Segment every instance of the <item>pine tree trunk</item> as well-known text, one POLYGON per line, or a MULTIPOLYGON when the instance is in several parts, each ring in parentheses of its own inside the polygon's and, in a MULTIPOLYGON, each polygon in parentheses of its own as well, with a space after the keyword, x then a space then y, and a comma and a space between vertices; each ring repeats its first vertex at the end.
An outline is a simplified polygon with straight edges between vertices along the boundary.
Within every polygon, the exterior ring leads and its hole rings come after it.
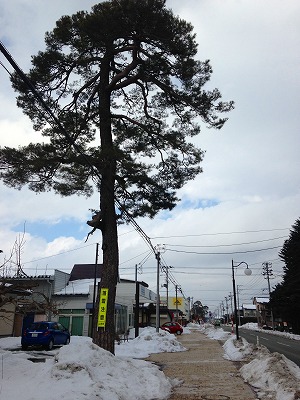
POLYGON ((96 331, 93 336, 94 342, 98 345, 114 354, 115 336, 115 323, 114 319, 115 311, 115 303, 116 287, 118 279, 118 267, 119 263, 118 244, 116 215, 115 210, 114 191, 116 171, 116 162, 111 131, 110 102, 110 93, 107 88, 109 81, 109 56, 106 61, 104 59, 101 64, 101 84, 99 90, 99 101, 101 154, 100 167, 102 178, 100 186, 100 209, 102 213, 102 237, 103 267, 100 288, 104 288, 108 289, 108 295, 106 313, 106 322, 104 327, 98 328, 98 322, 99 292, 98 290, 97 307, 95 317, 97 320, 94 324, 96 331))

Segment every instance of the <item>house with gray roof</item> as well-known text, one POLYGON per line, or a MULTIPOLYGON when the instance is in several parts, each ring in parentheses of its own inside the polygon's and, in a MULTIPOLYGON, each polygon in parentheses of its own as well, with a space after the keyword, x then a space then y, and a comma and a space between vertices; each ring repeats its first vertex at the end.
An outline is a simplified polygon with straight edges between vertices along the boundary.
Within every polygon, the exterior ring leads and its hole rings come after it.
MULTIPOLYGON (((53 299, 59 314, 55 317, 58 321, 69 329, 72 335, 76 335, 91 336, 94 306, 97 299, 98 285, 101 279, 102 264, 75 264, 70 274, 67 284, 62 288, 53 294, 53 299)), ((125 332, 134 326, 134 310, 136 291, 136 282, 132 280, 120 279, 117 285, 116 291, 115 312, 115 320, 116 332, 121 333, 125 332)), ((138 286, 139 290, 139 299, 141 303, 156 302, 156 294, 147 288, 147 284, 141 281, 138 286)))

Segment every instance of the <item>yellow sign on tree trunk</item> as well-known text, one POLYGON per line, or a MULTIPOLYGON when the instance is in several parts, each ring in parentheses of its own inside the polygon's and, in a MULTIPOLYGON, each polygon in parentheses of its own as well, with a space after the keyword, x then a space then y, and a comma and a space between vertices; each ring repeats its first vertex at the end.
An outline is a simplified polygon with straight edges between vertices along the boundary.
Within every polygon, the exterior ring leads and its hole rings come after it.
POLYGON ((108 294, 108 288, 101 288, 100 293, 99 311, 98 314, 98 322, 97 326, 100 327, 104 328, 106 323, 107 306, 108 294))

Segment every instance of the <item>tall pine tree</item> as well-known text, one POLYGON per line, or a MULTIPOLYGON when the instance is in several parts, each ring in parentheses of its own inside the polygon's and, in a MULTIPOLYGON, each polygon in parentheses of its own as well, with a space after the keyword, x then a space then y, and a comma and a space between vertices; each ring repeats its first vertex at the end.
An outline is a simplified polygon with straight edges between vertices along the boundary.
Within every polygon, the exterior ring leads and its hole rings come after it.
POLYGON ((199 167, 205 153, 187 140, 199 133, 201 121, 209 127, 220 129, 227 120, 219 115, 232 110, 233 102, 221 102, 221 95, 218 89, 205 90, 204 86, 210 79, 212 71, 209 61, 196 61, 197 45, 191 24, 174 15, 172 11, 166 8, 165 0, 112 0, 96 4, 90 13, 82 11, 70 16, 63 16, 45 37, 46 49, 32 58, 32 67, 28 77, 71 137, 71 142, 56 125, 49 126, 49 121, 36 97, 16 74, 13 79, 13 86, 19 94, 17 103, 32 120, 34 128, 42 133, 46 139, 44 143, 32 144, 16 149, 7 147, 0 149, 0 177, 6 185, 16 188, 26 185, 35 192, 51 190, 63 196, 78 194, 90 196, 93 190, 99 191, 100 203, 94 208, 99 211, 90 224, 102 231, 103 271, 101 286, 109 289, 106 326, 94 333, 94 342, 114 353, 114 309, 115 293, 118 276, 118 242, 117 237, 116 202, 118 206, 117 215, 125 211, 130 217, 145 216, 154 217, 159 210, 173 208, 179 200, 176 195, 177 190, 203 170, 199 167))

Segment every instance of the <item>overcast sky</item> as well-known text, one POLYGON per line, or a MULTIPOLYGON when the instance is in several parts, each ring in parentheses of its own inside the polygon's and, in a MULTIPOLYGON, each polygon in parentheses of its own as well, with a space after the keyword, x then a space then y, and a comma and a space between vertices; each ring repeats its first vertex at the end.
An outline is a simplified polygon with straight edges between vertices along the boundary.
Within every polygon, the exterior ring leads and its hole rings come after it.
MULTIPOLYGON (((262 263, 272 262, 273 275, 270 287, 281 281, 282 265, 278 253, 300 213, 299 170, 300 40, 300 2, 295 0, 170 0, 166 3, 175 13, 193 24, 199 46, 198 60, 211 60, 213 72, 210 84, 220 89, 224 100, 235 100, 235 107, 222 131, 203 129, 196 141, 206 153, 202 166, 204 172, 180 191, 181 203, 170 213, 163 212, 153 220, 143 219, 135 221, 151 239, 153 246, 165 244, 162 256, 164 264, 173 267, 169 270, 172 278, 181 288, 185 296, 201 301, 213 311, 232 293, 231 259, 235 265, 245 261, 253 271, 251 277, 243 276, 243 264, 235 269, 240 302, 249 304, 254 296, 267 295, 267 280, 263 277, 262 263)), ((26 240, 21 259, 24 271, 30 275, 52 273, 54 268, 69 272, 75 263, 95 263, 96 242, 101 242, 100 234, 96 233, 85 243, 89 227, 85 224, 91 215, 89 209, 98 208, 98 196, 87 199, 79 197, 62 198, 51 193, 36 195, 25 188, 19 191, 6 187, 0 182, 0 250, 0 264, 8 257, 15 241, 25 228, 26 240)), ((82 9, 83 5, 89 10, 95 1, 61 0, 1 0, 0 5, 0 38, 24 72, 29 70, 31 56, 44 49, 44 33, 53 29, 56 20, 65 14, 71 14, 82 9)), ((40 141, 40 137, 17 106, 7 71, 0 64, 0 144, 10 146, 40 141)), ((148 245, 131 225, 119 227, 120 263, 120 277, 134 280, 135 264, 139 265, 139 279, 147 282, 151 290, 156 291, 156 260, 148 245)), ((0 60, 9 71, 13 70, 1 53, 0 60)), ((170 284, 170 296, 175 295, 175 287, 170 284)), ((160 281, 164 284, 165 276, 161 274, 160 281)))

